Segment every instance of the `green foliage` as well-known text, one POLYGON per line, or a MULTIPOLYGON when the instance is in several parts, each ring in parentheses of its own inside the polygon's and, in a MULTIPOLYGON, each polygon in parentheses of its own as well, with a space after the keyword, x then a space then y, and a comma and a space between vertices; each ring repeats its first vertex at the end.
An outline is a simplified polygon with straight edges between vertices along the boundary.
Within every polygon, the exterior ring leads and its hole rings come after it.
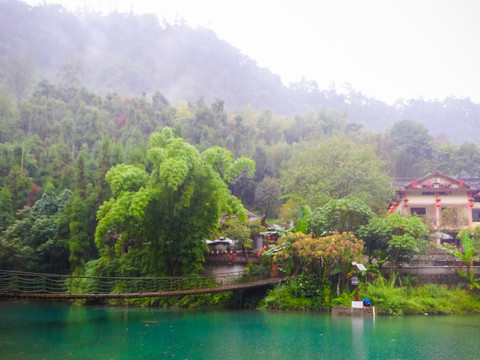
POLYGON ((290 232, 285 235, 279 238, 276 246, 269 246, 267 250, 263 252, 262 261, 269 263, 274 263, 279 264, 282 268, 282 270, 288 274, 290 274, 296 271, 297 263, 293 256, 292 246, 295 242, 304 238, 306 234, 300 233, 296 233, 290 232))
POLYGON ((299 275, 290 279, 289 283, 292 294, 293 295, 298 298, 302 297, 305 298, 311 298, 319 296, 320 292, 322 288, 322 285, 317 277, 311 274, 303 273, 299 275))
POLYGON ((219 293, 192 295, 171 297, 151 298, 140 298, 116 300, 110 300, 108 304, 118 306, 125 306, 127 303, 135 306, 152 307, 173 308, 179 309, 183 308, 188 309, 224 309, 231 308, 234 300, 234 293, 230 292, 217 292, 219 293))
POLYGON ((332 198, 336 199, 350 196, 354 196, 362 200, 376 212, 384 211, 385 204, 393 194, 389 179, 382 169, 384 164, 375 154, 372 147, 360 145, 352 141, 338 138, 329 138, 317 145, 310 147, 305 147, 295 150, 291 159, 284 164, 284 169, 282 173, 282 183, 285 192, 295 194, 308 200, 308 204, 313 208, 325 205, 332 198))
MULTIPOLYGON (((13 104, 10 97, 2 91, 0 91, 0 144, 6 143, 12 139, 14 135, 18 130, 16 124, 18 120, 19 116, 18 110, 13 104)), ((5 159, 2 161, 0 161, 0 165, 5 159)))
POLYGON ((480 298, 469 295, 460 285, 456 287, 450 288, 444 285, 430 284, 418 287, 394 287, 395 277, 390 280, 379 279, 371 283, 361 284, 359 289, 360 297, 365 297, 369 298, 379 314, 394 315, 421 314, 441 314, 450 315, 457 314, 480 313, 480 298))
POLYGON ((68 226, 65 219, 71 192, 66 190, 58 196, 52 191, 44 192, 41 199, 37 201, 33 208, 26 208, 16 213, 16 219, 4 232, 0 237, 0 268, 14 270, 59 273, 65 273, 69 270, 66 238, 68 226))
POLYGON ((359 240, 351 233, 344 233, 342 234, 335 234, 330 236, 314 238, 311 236, 304 236, 299 240, 292 244, 292 255, 302 269, 310 273, 314 273, 322 275, 326 274, 326 278, 332 273, 335 267, 339 267, 346 276, 352 266, 352 262, 362 260, 363 242, 359 240))
POLYGON ((368 224, 361 226, 358 231, 359 237, 365 241, 367 252, 371 259, 376 258, 381 261, 388 261, 397 266, 404 262, 410 262, 413 256, 428 246, 426 237, 429 232, 428 228, 422 221, 422 219, 414 216, 410 217, 406 217, 396 214, 388 214, 388 216, 371 218, 368 224))
POLYGON ((3 230, 13 223, 14 220, 12 202, 12 195, 10 191, 7 187, 3 187, 0 191, 0 235, 3 231, 3 230))
POLYGON ((300 275, 297 277, 291 277, 287 283, 278 285, 273 289, 269 291, 267 295, 261 303, 261 307, 276 310, 288 310, 311 311, 323 311, 329 309, 329 284, 323 284, 315 277, 311 275, 300 275))
MULTIPOLYGON (((120 267, 118 271, 120 275, 177 275, 197 273, 202 267, 205 244, 203 240, 209 237, 217 228, 219 219, 224 212, 235 213, 241 219, 245 219, 246 211, 238 200, 232 196, 220 172, 230 173, 232 167, 236 167, 226 151, 218 148, 200 154, 193 146, 174 136, 172 129, 166 128, 158 133, 152 134, 147 155, 150 162, 151 172, 141 171, 130 166, 117 166, 107 173, 107 180, 111 187, 114 197, 99 208, 95 240, 102 257, 112 260, 118 258, 120 267)), ((241 160, 241 164, 253 166, 253 163, 241 160)))
POLYGON ((9 176, 5 180, 10 191, 12 195, 13 207, 15 211, 22 208, 28 204, 31 206, 34 204, 34 198, 29 201, 28 196, 31 192, 31 191, 34 186, 32 178, 23 173, 18 166, 14 166, 10 171, 9 176))
MULTIPOLYGON (((476 132, 460 127, 473 124, 467 116, 478 112, 478 105, 465 98, 431 102, 412 100, 390 107, 354 91, 339 95, 334 89, 322 90, 313 82, 305 79, 288 89, 278 86, 278 79, 246 59, 239 59, 235 49, 219 44, 213 32, 192 29, 185 25, 160 27, 153 18, 119 14, 99 18, 94 14, 84 14, 83 22, 94 22, 109 46, 94 50, 105 55, 102 66, 94 59, 80 59, 85 44, 79 35, 84 27, 73 15, 54 7, 30 7, 18 2, 0 3, 0 18, 8 18, 2 39, 5 52, 0 66, 6 93, 0 93, 0 187, 3 191, 0 214, 1 241, 9 250, 2 255, 10 265, 22 258, 22 265, 37 263, 40 249, 26 245, 25 241, 44 242, 43 253, 53 253, 50 240, 52 222, 41 217, 55 217, 57 238, 69 243, 57 248, 59 255, 71 246, 72 262, 80 266, 96 256, 92 243, 96 222, 92 215, 100 205, 107 201, 99 213, 103 216, 112 211, 104 240, 110 263, 123 266, 126 273, 144 272, 153 266, 150 239, 169 238, 169 228, 189 227, 199 237, 204 236, 201 201, 194 200, 197 189, 205 185, 196 175, 203 170, 191 165, 196 147, 205 163, 210 164, 233 193, 221 206, 243 219, 246 213, 239 199, 251 210, 277 214, 279 193, 292 193, 304 198, 296 204, 288 200, 281 217, 287 223, 296 222, 296 230, 304 232, 307 219, 295 213, 307 203, 313 208, 325 205, 331 200, 354 196, 368 204, 375 213, 382 213, 392 193, 384 168, 394 176, 424 175, 427 169, 437 169, 453 175, 476 177, 480 174, 480 151, 475 143, 452 144, 443 135, 434 140, 423 125, 408 121, 394 121, 418 113, 436 114, 434 127, 437 134, 445 125, 451 139, 477 141, 476 132), (74 189, 77 201, 66 211, 36 213, 38 224, 33 228, 32 219, 23 222, 28 211, 18 212, 26 206, 32 207, 49 190, 59 194, 66 189, 74 189), (151 133, 166 126, 173 128, 192 145, 189 150, 181 140, 173 140, 173 130, 165 133, 157 143, 147 143, 151 133), (41 79, 29 99, 34 65, 40 79, 57 72, 60 76, 58 85, 41 79), (179 90, 189 99, 202 96, 196 103, 182 101, 173 107, 166 99, 179 90), (354 114, 356 121, 388 131, 384 133, 368 133, 350 118, 354 114), (147 43, 143 56, 131 56, 131 44, 147 43), (100 84, 102 96, 86 89, 80 82, 83 71, 85 84, 100 84), (211 57, 204 54, 216 54, 224 60, 222 66, 212 66, 211 57), (195 221, 177 223, 173 220, 196 212, 195 221), (104 175, 114 165, 119 165, 110 182, 111 190, 104 175), (228 100, 229 108, 241 110, 228 114, 223 99, 214 99, 219 94, 228 100), (23 43, 32 53, 18 53, 17 43, 23 43), (163 197, 158 194, 167 188, 179 196, 163 197), (161 230, 150 232, 144 230, 161 222, 161 230), (155 210, 161 204, 168 204, 165 214, 155 210), (175 55, 163 46, 176 43, 175 55), (9 207, 5 188, 11 193, 12 212, 9 207), (192 82, 187 74, 205 74, 192 82), (156 90, 160 78, 166 95, 156 90), (119 63, 128 64, 128 71, 120 70, 119 63), (155 61, 159 54, 174 56, 155 61), (281 109, 279 114, 259 108, 281 109), (145 91, 141 97, 124 96, 145 91), (22 230, 35 229, 34 236, 22 230), (247 156, 255 157, 257 168, 247 156), (150 225, 136 221, 147 218, 150 225), (38 35, 35 39, 27 36, 31 32, 38 35), (452 129, 452 119, 459 125, 452 129), (118 28, 119 20, 127 25, 118 28), (255 203, 255 188, 259 196, 255 203)), ((195 264, 203 255, 187 246, 174 256, 180 258, 185 254, 195 264)), ((404 245, 413 245, 413 238, 391 238, 392 250, 404 245)), ((205 186, 205 193, 225 192, 223 186, 205 186)), ((217 211, 208 205, 208 217, 217 211)), ((380 245, 379 252, 387 251, 388 246, 380 245)), ((46 269, 52 259, 45 256, 46 269)))
POLYGON ((276 216, 278 208, 280 204, 281 190, 276 179, 272 179, 271 177, 265 177, 257 186, 255 190, 255 201, 256 205, 267 218, 271 218, 276 216))
POLYGON ((73 197, 70 209, 69 218, 70 222, 69 226, 70 230, 70 239, 68 240, 68 244, 70 253, 69 260, 74 274, 81 274, 83 266, 88 260, 92 259, 93 245, 91 231, 90 234, 89 220, 92 215, 92 203, 88 200, 84 200, 79 196, 77 195, 73 197))
POLYGON ((461 236, 462 244, 462 253, 454 246, 449 244, 440 245, 435 243, 435 247, 455 256, 461 260, 467 268, 467 273, 462 270, 458 270, 458 273, 469 281, 469 289, 472 290, 476 289, 480 289, 480 279, 475 277, 473 262, 480 260, 480 252, 475 248, 476 242, 476 238, 472 237, 465 231, 463 231, 461 236))
POLYGON ((281 197, 282 200, 287 199, 283 204, 280 211, 280 217, 279 221, 283 223, 293 223, 299 219, 300 215, 302 219, 305 219, 305 221, 309 221, 308 217, 303 215, 311 215, 311 211, 310 207, 306 208, 306 201, 302 198, 298 196, 292 194, 288 194, 281 197))
POLYGON ((296 233, 289 233, 279 239, 277 245, 269 248, 264 252, 265 262, 274 263, 279 264, 286 273, 294 275, 300 273, 310 274, 315 276, 322 285, 323 289, 324 303, 328 305, 331 298, 330 280, 336 279, 337 285, 337 293, 340 294, 340 288, 346 284, 346 277, 352 270, 352 262, 362 260, 363 241, 359 240, 351 233, 335 234, 330 236, 314 238, 311 236, 298 232, 296 233))
POLYGON ((374 215, 369 206, 363 200, 351 196, 336 200, 333 199, 323 206, 315 209, 310 217, 310 224, 309 229, 315 237, 332 232, 356 232, 361 225, 366 225, 373 216, 374 215))
POLYGON ((118 197, 123 192, 135 192, 140 190, 140 188, 144 186, 149 175, 144 171, 132 165, 119 164, 109 170, 106 174, 106 180, 109 185, 111 190, 114 197, 118 197))
POLYGON ((252 241, 251 237, 252 235, 251 230, 247 223, 243 222, 237 218, 232 218, 230 217, 225 220, 218 232, 218 237, 223 236, 232 239, 236 241, 239 248, 243 248, 249 245, 251 248, 252 241))
POLYGON ((296 232, 301 232, 306 234, 309 228, 310 223, 311 211, 310 207, 307 205, 302 206, 297 212, 297 218, 295 228, 292 230, 296 232))
POLYGON ((347 291, 343 291, 339 296, 334 298, 331 300, 331 304, 333 307, 338 306, 351 307, 351 302, 355 300, 355 290, 351 292, 347 291))

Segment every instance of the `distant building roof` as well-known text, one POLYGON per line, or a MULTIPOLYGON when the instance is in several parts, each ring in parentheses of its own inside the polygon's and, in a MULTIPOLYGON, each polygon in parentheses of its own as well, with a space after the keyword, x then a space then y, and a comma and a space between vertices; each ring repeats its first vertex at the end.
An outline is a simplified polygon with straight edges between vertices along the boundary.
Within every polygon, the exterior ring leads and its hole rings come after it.
POLYGON ((454 178, 444 174, 438 171, 436 171, 420 178, 400 178, 392 179, 391 184, 392 187, 398 187, 399 190, 405 190, 408 186, 414 182, 420 183, 426 179, 435 176, 439 176, 450 179, 456 182, 462 180, 465 185, 471 189, 477 190, 480 189, 480 178, 454 178))

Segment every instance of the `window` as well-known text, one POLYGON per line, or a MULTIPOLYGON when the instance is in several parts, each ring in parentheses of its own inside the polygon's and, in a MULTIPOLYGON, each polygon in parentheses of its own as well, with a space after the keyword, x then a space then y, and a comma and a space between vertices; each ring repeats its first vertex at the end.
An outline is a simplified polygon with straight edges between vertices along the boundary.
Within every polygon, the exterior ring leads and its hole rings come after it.
POLYGON ((473 222, 480 222, 480 209, 472 209, 472 218, 473 222))
POLYGON ((447 191, 445 192, 439 192, 439 195, 443 196, 447 196, 451 195, 451 191, 447 191))
POLYGON ((426 214, 426 208, 411 208, 411 215, 421 216, 425 216, 426 214))
POLYGON ((425 196, 431 195, 435 195, 435 193, 433 192, 422 192, 422 195, 425 196))

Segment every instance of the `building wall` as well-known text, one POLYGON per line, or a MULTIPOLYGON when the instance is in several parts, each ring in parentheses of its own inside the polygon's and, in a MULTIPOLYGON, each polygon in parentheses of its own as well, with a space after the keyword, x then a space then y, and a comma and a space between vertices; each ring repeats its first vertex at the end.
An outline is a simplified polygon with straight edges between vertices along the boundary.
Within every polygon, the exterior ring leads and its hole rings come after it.
MULTIPOLYGON (((422 195, 422 191, 410 190, 401 198, 397 211, 405 215, 412 215, 417 209, 417 215, 423 216, 429 220, 432 224, 436 224, 437 212, 441 223, 436 225, 441 225, 442 210, 447 209, 455 209, 458 219, 459 226, 473 226, 476 224, 480 224, 480 221, 474 221, 470 223, 471 218, 470 213, 472 210, 469 206, 469 196, 467 191, 460 192, 450 195, 422 195), (418 213, 418 210, 425 208, 425 214, 418 213), (403 202, 406 197, 408 202, 403 202), (439 203, 436 199, 440 199, 439 203), (439 207, 437 211, 437 203, 439 207)), ((480 203, 476 202, 473 206, 474 211, 480 211, 480 203)), ((477 215, 473 215, 474 220, 479 220, 477 215)))
POLYGON ((449 209, 453 210, 448 214, 444 214, 444 222, 443 226, 460 227, 474 226, 480 223, 480 200, 479 202, 480 182, 475 179, 467 179, 468 183, 463 180, 458 180, 442 173, 438 171, 434 172, 416 180, 408 179, 400 179, 394 183, 399 187, 397 194, 401 195, 401 199, 390 208, 389 212, 396 212, 407 216, 414 214, 422 216, 434 226, 438 228, 442 226, 442 212, 449 209))

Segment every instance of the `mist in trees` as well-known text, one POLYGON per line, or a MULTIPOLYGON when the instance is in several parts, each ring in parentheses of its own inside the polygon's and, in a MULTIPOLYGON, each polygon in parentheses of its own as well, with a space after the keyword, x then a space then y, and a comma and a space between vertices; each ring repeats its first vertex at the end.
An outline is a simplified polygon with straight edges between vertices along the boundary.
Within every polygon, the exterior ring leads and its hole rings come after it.
MULTIPOLYGON (((147 96, 123 98, 117 94, 98 95, 78 86, 68 87, 40 81, 29 99, 17 106, 15 98, 4 97, 0 108, 4 121, 10 125, 3 128, 4 136, 0 144, 1 242, 6 256, 0 266, 17 269, 50 268, 41 261, 50 261, 52 252, 59 253, 58 272, 84 273, 86 269, 107 274, 117 273, 102 267, 98 261, 108 253, 119 261, 135 262, 145 249, 129 252, 128 240, 111 252, 106 251, 100 235, 94 236, 100 220, 95 218, 96 211, 120 196, 118 186, 128 186, 130 180, 122 177, 132 169, 143 174, 139 179, 144 179, 132 191, 138 191, 149 183, 144 177, 157 171, 154 153, 163 158, 162 151, 152 149, 151 134, 167 128, 194 152, 204 154, 227 186, 230 193, 237 198, 250 210, 295 222, 295 216, 285 216, 307 205, 314 209, 325 207, 333 201, 353 196, 380 215, 385 211, 394 191, 390 186, 391 177, 421 176, 437 167, 451 176, 463 174, 478 175, 479 148, 473 143, 458 145, 432 136, 422 125, 410 120, 400 122, 384 133, 372 133, 348 122, 344 114, 328 109, 317 112, 313 111, 291 118, 268 111, 257 112, 249 107, 237 112, 228 112, 220 98, 208 105, 202 97, 195 102, 182 101, 171 105, 160 92, 147 96), (71 194, 62 210, 40 217, 36 210, 44 196, 57 197, 66 191, 71 194), (242 157, 249 157, 256 162, 255 171, 233 167, 229 173, 227 164, 236 159, 242 164, 242 157), (130 253, 127 257, 116 255, 116 251, 130 253)), ((159 274, 189 272, 197 270, 169 265, 170 272, 164 267, 148 272, 159 274)), ((201 237, 213 236, 215 229, 209 228, 201 237)), ((138 241, 145 243, 149 235, 145 233, 138 241)), ((195 263, 201 266, 201 256, 197 253, 195 263)), ((181 196, 170 205, 183 200, 181 196)), ((183 172, 174 170, 176 177, 183 172)))
MULTIPOLYGON (((5 32, 0 32, 1 52, 2 90, 0 96, 0 268, 81 273, 121 274, 170 274, 193 273, 202 267, 201 239, 217 235, 216 226, 222 211, 235 209, 241 215, 245 209, 287 222, 295 221, 299 210, 310 207, 314 215, 323 214, 311 223, 319 229, 339 225, 325 219, 326 214, 337 214, 338 202, 344 201, 371 217, 384 215, 394 192, 390 185, 391 178, 418 177, 437 169, 451 176, 480 177, 480 151, 474 126, 479 113, 478 106, 467 99, 451 99, 435 102, 403 100, 391 108, 350 89, 350 94, 337 94, 334 88, 323 90, 307 79, 287 89, 269 72, 258 67, 208 30, 195 30, 182 25, 159 24, 155 18, 114 13, 104 18, 86 13, 84 21, 94 25, 90 30, 103 31, 102 38, 92 39, 82 33, 80 20, 54 6, 34 7, 25 25, 37 30, 35 39, 43 41, 41 46, 18 31, 20 24, 16 22, 30 7, 13 0, 0 3, 0 11, 11 15, 5 32), (25 67, 25 78, 9 79, 5 76, 16 55, 20 59, 16 65, 25 67), (168 233, 167 228, 179 223, 193 233, 168 233), (170 236, 183 244, 179 253, 174 253, 166 239, 170 236), (432 132, 429 122, 444 126, 446 135, 432 132), (152 233, 149 226, 157 218, 166 222, 152 233), (48 34, 61 25, 64 30, 51 39, 48 34), (24 40, 21 50, 12 45, 15 40, 24 40), (166 252, 174 254, 171 264, 165 258, 166 252), (154 265, 151 253, 163 261, 154 265), (463 113, 458 124, 449 120, 463 113), (101 57, 105 63, 100 67, 94 66, 101 57), (166 49, 160 58, 156 56, 158 49, 166 49), (159 245, 152 251, 151 237, 159 245), (85 54, 92 55, 91 62, 85 62, 85 54), (207 201, 213 209, 202 208, 207 201), (125 219, 117 213, 125 209, 125 219), (198 219, 206 211, 208 219, 198 219), (133 264, 142 264, 142 271, 133 264)), ((235 224, 236 234, 247 234, 246 230, 235 224)))
MULTIPOLYGON (((367 96, 345 84, 339 90, 336 84, 322 90, 314 80, 303 78, 287 87, 269 69, 259 67, 255 61, 242 54, 238 49, 222 40, 211 30, 203 28, 194 29, 182 23, 171 24, 150 14, 141 15, 115 12, 104 15, 86 12, 72 14, 59 5, 44 5, 31 6, 16 0, 8 0, 0 3, 0 15, 3 20, 0 35, 0 82, 12 95, 17 103, 25 101, 38 81, 44 79, 69 87, 82 85, 95 93, 117 93, 124 97, 161 92, 164 99, 172 103, 183 100, 193 103, 202 98, 209 105, 217 99, 224 101, 224 109, 233 112, 251 106, 256 111, 266 111, 258 127, 265 130, 266 142, 275 137, 276 127, 268 118, 268 110, 291 117, 299 115, 298 121, 311 109, 317 113, 325 109, 333 109, 344 116, 347 121, 377 132, 385 132, 398 121, 410 119, 421 124, 435 137, 445 137, 458 145, 466 141, 479 144, 475 129, 480 115, 480 106, 469 99, 449 97, 442 100, 398 99, 392 106, 367 96)), ((291 143, 298 135, 291 131, 286 142, 291 143)), ((335 130, 325 123, 324 132, 335 130)), ((299 126, 298 132, 306 131, 299 126)))

